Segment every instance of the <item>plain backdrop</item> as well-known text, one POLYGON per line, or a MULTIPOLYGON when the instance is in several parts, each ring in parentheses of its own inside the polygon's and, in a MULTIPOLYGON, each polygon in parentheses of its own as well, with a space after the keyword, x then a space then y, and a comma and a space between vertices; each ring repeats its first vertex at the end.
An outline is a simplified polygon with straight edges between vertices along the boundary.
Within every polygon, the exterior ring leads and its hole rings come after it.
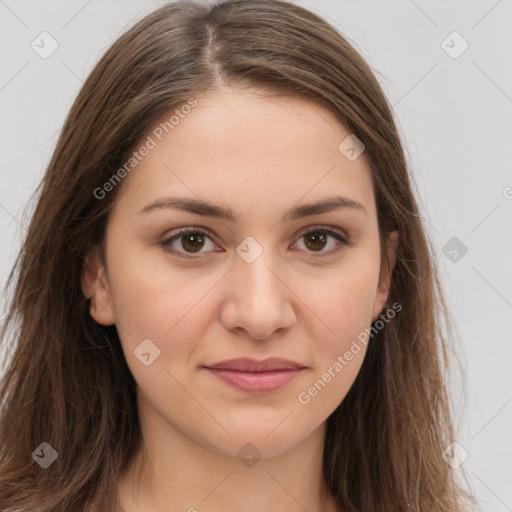
MULTIPOLYGON (((419 191, 419 200, 438 258, 444 285, 459 333, 459 344, 469 384, 465 408, 461 399, 460 381, 453 381, 453 395, 459 405, 457 442, 470 454, 463 464, 485 511, 512 511, 512 371, 512 337, 509 330, 512 313, 512 58, 512 0, 449 2, 401 0, 391 1, 302 0, 295 2, 324 16, 341 31, 371 65, 390 100, 405 144, 408 161, 419 191)), ((154 0, 60 0, 0 0, 0 139, 2 159, 0 171, 0 285, 5 282, 27 225, 27 201, 42 177, 53 150, 63 121, 87 74, 116 37, 131 24, 165 2, 154 0), (46 59, 32 48, 42 36, 47 38, 46 50, 58 43, 56 50, 46 59)))

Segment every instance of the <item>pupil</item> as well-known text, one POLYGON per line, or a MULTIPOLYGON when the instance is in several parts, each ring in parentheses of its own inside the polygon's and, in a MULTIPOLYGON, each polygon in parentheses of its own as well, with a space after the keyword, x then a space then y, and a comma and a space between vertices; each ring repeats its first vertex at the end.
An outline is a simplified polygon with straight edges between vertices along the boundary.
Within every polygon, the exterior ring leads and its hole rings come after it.
POLYGON ((313 232, 313 233, 307 236, 306 237, 306 245, 311 249, 316 250, 320 250, 324 248, 327 240, 326 234, 318 232, 313 232), (308 244, 308 240, 311 241, 313 246, 310 246, 310 244, 308 244))

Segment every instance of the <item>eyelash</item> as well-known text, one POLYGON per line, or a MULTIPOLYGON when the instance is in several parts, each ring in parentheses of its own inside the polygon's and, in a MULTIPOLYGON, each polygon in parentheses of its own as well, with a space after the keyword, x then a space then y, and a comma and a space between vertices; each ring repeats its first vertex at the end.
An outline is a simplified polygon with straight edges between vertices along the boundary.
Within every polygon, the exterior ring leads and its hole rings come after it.
MULTIPOLYGON (((335 249, 325 252, 306 251, 314 254, 315 259, 334 255, 352 245, 350 241, 348 240, 338 232, 330 228, 323 226, 312 226, 299 234, 297 241, 303 237, 313 232, 319 232, 331 236, 340 242, 335 249)), ((190 254, 177 251, 170 249, 171 244, 176 240, 187 234, 196 234, 205 235, 212 240, 211 232, 203 228, 194 228, 188 227, 186 228, 180 228, 171 236, 162 241, 159 245, 166 250, 180 257, 188 259, 198 259, 203 256, 191 256, 190 254)))

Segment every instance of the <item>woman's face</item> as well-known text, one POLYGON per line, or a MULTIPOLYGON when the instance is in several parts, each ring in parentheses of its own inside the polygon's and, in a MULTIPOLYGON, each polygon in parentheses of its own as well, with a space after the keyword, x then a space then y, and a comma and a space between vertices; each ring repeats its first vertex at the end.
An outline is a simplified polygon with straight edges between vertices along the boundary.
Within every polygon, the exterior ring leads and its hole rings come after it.
MULTIPOLYGON (((317 431, 344 398, 359 372, 367 347, 357 339, 381 313, 387 296, 390 276, 381 265, 376 208, 370 173, 364 153, 351 152, 349 134, 327 110, 298 98, 266 99, 254 92, 232 89, 195 99, 164 130, 158 122, 139 144, 149 148, 119 185, 119 196, 109 219, 106 235, 105 269, 90 260, 82 282, 87 296, 92 295, 91 314, 98 323, 117 326, 126 361, 138 385, 138 401, 141 421, 161 427, 231 456, 252 450, 264 457, 284 453, 317 431)), ((161 119, 168 122, 174 111, 161 119)))

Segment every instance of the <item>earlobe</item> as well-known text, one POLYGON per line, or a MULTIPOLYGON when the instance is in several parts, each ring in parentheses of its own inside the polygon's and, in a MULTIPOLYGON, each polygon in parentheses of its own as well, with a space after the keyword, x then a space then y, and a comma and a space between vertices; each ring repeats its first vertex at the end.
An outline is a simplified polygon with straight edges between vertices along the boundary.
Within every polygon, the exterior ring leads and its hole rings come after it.
POLYGON ((81 285, 84 296, 90 300, 90 312, 91 316, 97 323, 107 326, 115 324, 115 319, 113 313, 111 295, 105 268, 96 252, 85 255, 81 278, 81 285))
POLYGON ((382 312, 389 295, 392 273, 396 263, 399 240, 398 231, 394 231, 390 232, 387 242, 387 248, 388 264, 387 266, 383 260, 381 267, 378 286, 372 316, 372 321, 375 321, 382 312))

